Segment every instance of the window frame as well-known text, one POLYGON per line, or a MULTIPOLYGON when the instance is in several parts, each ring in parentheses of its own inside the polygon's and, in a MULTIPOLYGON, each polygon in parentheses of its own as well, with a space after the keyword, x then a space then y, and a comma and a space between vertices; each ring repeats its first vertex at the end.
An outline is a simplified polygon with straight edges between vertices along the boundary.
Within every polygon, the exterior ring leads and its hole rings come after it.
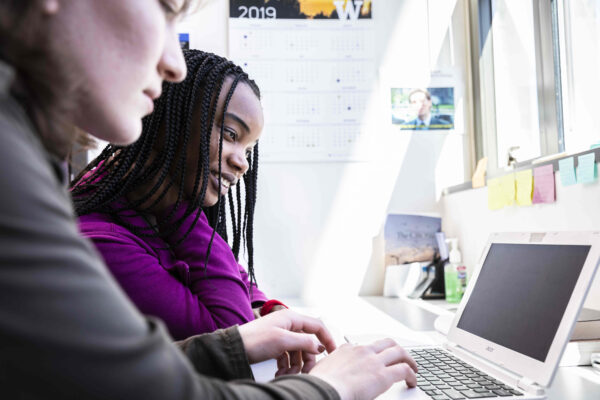
MULTIPOLYGON (((531 0, 534 18, 534 33, 538 106, 539 137, 541 157, 564 152, 564 126, 561 75, 560 40, 559 30, 560 16, 558 0, 531 0)), ((471 67, 473 83, 473 123, 475 128, 474 141, 474 150, 477 161, 483 157, 488 157, 488 176, 501 175, 505 168, 498 166, 495 83, 494 76, 493 40, 492 23, 498 0, 469 0, 471 54, 471 67)), ((520 164, 532 160, 518 160, 520 164)))

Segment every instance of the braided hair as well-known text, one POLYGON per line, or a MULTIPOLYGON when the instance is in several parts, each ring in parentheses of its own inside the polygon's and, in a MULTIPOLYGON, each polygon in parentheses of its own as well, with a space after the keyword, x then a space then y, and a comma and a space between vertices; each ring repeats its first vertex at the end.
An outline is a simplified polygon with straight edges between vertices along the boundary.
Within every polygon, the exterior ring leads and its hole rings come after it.
MULTIPOLYGON (((248 272, 251 284, 256 283, 253 261, 253 225, 257 186, 258 158, 258 142, 246 159, 249 167, 243 178, 243 191, 239 182, 229 190, 227 202, 221 195, 214 206, 203 207, 209 179, 209 163, 211 135, 215 121, 219 95, 227 78, 232 78, 233 82, 225 98, 223 116, 227 111, 230 100, 239 82, 247 84, 260 101, 260 90, 241 68, 223 57, 197 50, 184 50, 188 74, 182 83, 163 82, 163 95, 156 100, 154 112, 144 118, 141 138, 129 146, 108 145, 70 184, 76 213, 80 216, 95 212, 110 215, 116 222, 142 237, 166 237, 178 231, 187 217, 195 213, 194 223, 175 242, 166 246, 171 251, 186 238, 204 211, 213 230, 205 260, 205 269, 216 232, 228 243, 227 210, 230 218, 232 238, 231 249, 237 261, 243 240, 248 257, 248 272), (170 212, 159 220, 148 218, 155 206, 162 200, 174 184, 178 189, 176 201, 170 212), (187 149, 191 135, 201 135, 196 170, 191 172, 186 167, 187 149), (184 203, 184 183, 189 173, 195 176, 193 191, 187 200, 187 207, 181 217, 176 217, 176 212, 184 203), (126 217, 130 217, 132 209, 146 221, 147 226, 139 227, 127 222, 126 217), (135 190, 151 186, 150 190, 132 200, 127 195, 135 190), (201 122, 200 132, 192 132, 192 122, 195 115, 201 122), (160 151, 152 151, 160 147, 160 151)), ((219 178, 221 171, 224 124, 220 124, 219 150, 219 178)))

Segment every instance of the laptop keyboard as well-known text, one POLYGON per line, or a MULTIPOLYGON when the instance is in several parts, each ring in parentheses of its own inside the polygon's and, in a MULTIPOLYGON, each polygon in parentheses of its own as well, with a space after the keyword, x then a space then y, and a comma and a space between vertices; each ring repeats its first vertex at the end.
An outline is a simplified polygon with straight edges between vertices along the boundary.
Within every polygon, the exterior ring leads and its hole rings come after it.
POLYGON ((448 352, 440 348, 413 349, 409 352, 418 365, 419 371, 417 375, 418 387, 435 400, 462 399, 516 396, 522 396, 522 393, 455 357, 448 352))

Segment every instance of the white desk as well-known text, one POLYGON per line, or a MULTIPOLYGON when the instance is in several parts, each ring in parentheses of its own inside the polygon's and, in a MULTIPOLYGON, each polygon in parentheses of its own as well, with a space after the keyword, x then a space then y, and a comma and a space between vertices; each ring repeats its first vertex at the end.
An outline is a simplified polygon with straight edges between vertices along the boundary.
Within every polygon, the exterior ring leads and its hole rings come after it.
MULTIPOLYGON (((299 312, 319 317, 328 325, 338 344, 344 343, 344 335, 359 343, 370 342, 384 336, 392 337, 402 345, 407 346, 419 343, 437 344, 444 340, 444 336, 435 331, 433 324, 438 315, 445 312, 440 306, 445 302, 435 301, 423 304, 419 301, 374 296, 349 299, 322 307, 314 308, 297 307, 298 302, 292 300, 288 303, 299 312)), ((590 367, 560 367, 551 387, 547 392, 547 400, 600 400, 600 375, 590 367)), ((266 381, 272 379, 276 366, 274 361, 260 364, 253 367, 257 381, 266 381)), ((382 395, 379 399, 399 399, 397 392, 393 390, 382 395)))

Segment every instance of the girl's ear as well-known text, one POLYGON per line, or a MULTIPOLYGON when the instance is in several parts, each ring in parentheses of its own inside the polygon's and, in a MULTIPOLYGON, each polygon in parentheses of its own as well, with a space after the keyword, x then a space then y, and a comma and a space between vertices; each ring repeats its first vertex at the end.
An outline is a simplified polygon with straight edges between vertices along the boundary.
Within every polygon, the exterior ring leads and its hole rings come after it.
POLYGON ((49 15, 53 15, 57 13, 60 7, 59 0, 43 0, 42 3, 42 9, 44 14, 49 15))

